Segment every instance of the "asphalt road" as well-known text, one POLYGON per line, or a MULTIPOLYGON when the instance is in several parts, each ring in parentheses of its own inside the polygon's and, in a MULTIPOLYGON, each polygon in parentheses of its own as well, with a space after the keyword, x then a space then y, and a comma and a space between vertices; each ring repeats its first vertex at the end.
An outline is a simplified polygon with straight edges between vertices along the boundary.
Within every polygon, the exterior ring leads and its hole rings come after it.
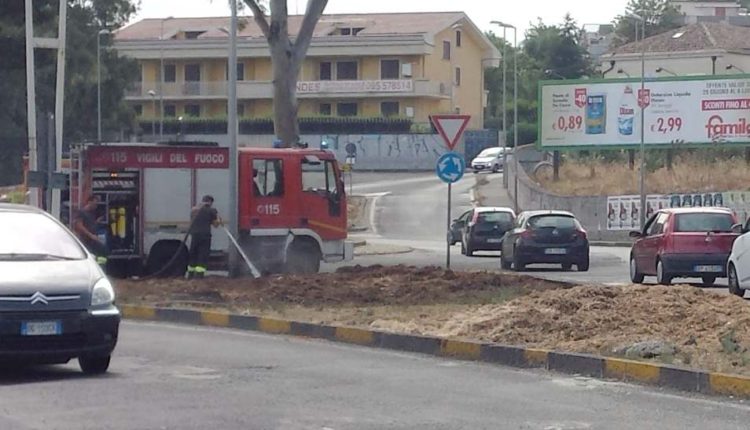
POLYGON ((360 429, 687 429, 746 429, 750 406, 729 400, 685 396, 643 387, 422 356, 325 342, 226 330, 127 322, 123 326, 111 373, 104 377, 84 378, 73 364, 25 370, 6 370, 0 373, 0 426, 3 430, 28 429, 126 429, 131 430, 184 429, 318 429, 323 430, 360 429))

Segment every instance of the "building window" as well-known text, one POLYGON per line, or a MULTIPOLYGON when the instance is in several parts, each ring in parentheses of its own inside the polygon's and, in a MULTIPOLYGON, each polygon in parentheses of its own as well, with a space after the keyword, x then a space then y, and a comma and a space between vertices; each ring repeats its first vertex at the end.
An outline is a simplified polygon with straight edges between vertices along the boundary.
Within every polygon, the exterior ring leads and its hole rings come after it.
MULTIPOLYGON (((245 64, 238 61, 237 66, 237 81, 244 81, 245 71, 245 64)), ((225 78, 228 82, 229 79, 228 72, 228 64, 227 62, 227 67, 225 67, 225 78)))
POLYGON ((176 66, 173 64, 168 64, 164 65, 164 82, 176 82, 176 66))
POLYGON ((143 82, 143 65, 141 64, 139 64, 139 68, 136 82, 141 83, 143 82))
MULTIPOLYGON (((255 159, 253 162, 253 195, 256 197, 280 197, 284 195, 283 178, 283 167, 282 160, 278 159, 255 159)), ((272 213, 260 213, 257 215, 279 215, 272 213)), ((263 207, 263 211, 270 208, 263 207)))
POLYGON ((243 103, 238 103, 237 106, 237 116, 240 117, 244 117, 245 115, 245 104, 243 103))
POLYGON ((381 79, 400 79, 400 60, 381 60, 381 79))
POLYGON ((355 61, 342 61, 336 63, 336 80, 358 80, 358 63, 355 61))
POLYGON ((133 107, 135 114, 140 117, 141 116, 143 115, 143 105, 141 104, 135 104, 133 107))
POLYGON ((204 31, 187 31, 183 34, 185 34, 185 39, 198 39, 200 35, 201 35, 206 32, 204 31))
POLYGON ((384 117, 391 117, 400 115, 400 106, 399 102, 387 101, 389 102, 381 102, 381 115, 384 117))
POLYGON ((355 36, 359 33, 365 29, 362 27, 356 27, 352 28, 346 27, 348 28, 343 28, 339 29, 338 34, 344 36, 355 36))
POLYGON ((322 62, 320 63, 319 72, 319 80, 332 80, 332 63, 330 62, 322 62))
POLYGON ((184 68, 185 74, 185 82, 197 82, 201 81, 201 72, 199 64, 186 64, 184 68))
POLYGON ((196 117, 196 118, 201 116, 201 106, 197 104, 187 104, 184 108, 184 112, 186 116, 192 117, 196 117))
POLYGON ((337 115, 343 117, 349 117, 358 115, 358 104, 355 102, 346 102, 342 103, 337 103, 337 115))
POLYGON ((456 30, 456 44, 455 42, 456 47, 461 47, 462 41, 462 33, 459 29, 457 32, 456 30))
POLYGON ((329 103, 321 103, 319 106, 319 114, 323 116, 331 116, 332 114, 332 105, 329 103))
POLYGON ((450 41, 443 41, 443 59, 446 60, 450 60, 451 58, 451 45, 450 41))
POLYGON ((163 111, 164 117, 166 117, 172 118, 176 117, 176 105, 172 104, 165 104, 164 107, 164 113, 163 111))
POLYGON ((456 86, 460 86, 461 84, 461 69, 460 67, 456 67, 455 70, 455 84, 456 86))

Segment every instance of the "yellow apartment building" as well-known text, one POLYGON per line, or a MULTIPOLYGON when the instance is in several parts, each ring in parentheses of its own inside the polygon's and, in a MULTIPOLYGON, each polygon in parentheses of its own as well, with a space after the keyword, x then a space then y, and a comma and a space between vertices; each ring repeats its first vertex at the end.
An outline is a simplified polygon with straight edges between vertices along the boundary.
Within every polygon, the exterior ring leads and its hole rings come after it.
MULTIPOLYGON (((366 117, 397 116, 410 118, 416 123, 428 124, 430 115, 441 113, 463 113, 472 115, 471 128, 482 128, 487 97, 484 87, 484 69, 497 66, 500 56, 498 50, 463 12, 442 13, 407 13, 324 15, 318 24, 298 82, 299 115, 303 117, 322 116, 351 116, 366 117)), ((139 82, 125 97, 142 120, 158 118, 161 105, 165 118, 184 116, 207 118, 222 118, 226 116, 229 18, 183 18, 145 19, 116 31, 114 46, 123 55, 136 59, 142 68, 139 82)), ((272 116, 272 65, 266 42, 252 18, 244 18, 239 34, 238 49, 238 113, 243 118, 267 118, 272 116)), ((302 22, 302 16, 290 16, 289 27, 293 36, 302 22)))

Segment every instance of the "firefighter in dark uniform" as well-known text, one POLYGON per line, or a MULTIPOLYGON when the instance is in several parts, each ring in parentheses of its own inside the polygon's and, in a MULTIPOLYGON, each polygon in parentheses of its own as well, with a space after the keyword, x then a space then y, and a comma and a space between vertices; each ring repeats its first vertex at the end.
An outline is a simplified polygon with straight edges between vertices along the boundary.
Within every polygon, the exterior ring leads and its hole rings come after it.
POLYGON ((107 262, 107 250, 106 246, 99 238, 97 234, 97 228, 98 224, 96 215, 96 211, 98 206, 99 200, 97 196, 93 195, 87 199, 86 205, 76 214, 74 222, 74 230, 79 238, 90 252, 96 256, 97 262, 102 267, 106 266, 107 262))
POLYGON ((220 226, 222 222, 217 210, 212 207, 214 200, 212 196, 207 195, 202 198, 201 204, 193 208, 191 212, 191 240, 189 252, 188 278, 203 278, 206 272, 211 248, 211 228, 220 226))

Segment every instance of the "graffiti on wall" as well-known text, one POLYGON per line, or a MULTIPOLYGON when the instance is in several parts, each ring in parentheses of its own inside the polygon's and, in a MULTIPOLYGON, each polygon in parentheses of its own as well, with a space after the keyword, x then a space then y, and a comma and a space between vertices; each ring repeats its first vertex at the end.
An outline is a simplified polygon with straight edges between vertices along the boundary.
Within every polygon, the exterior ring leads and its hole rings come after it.
MULTIPOLYGON (((741 221, 747 220, 750 215, 750 192, 742 191, 733 191, 731 192, 670 194, 666 195, 651 195, 647 196, 646 218, 649 219, 656 211, 667 208, 688 207, 722 207, 731 209, 741 221)), ((641 205, 639 196, 635 195, 607 197, 607 229, 612 231, 623 230, 639 230, 641 205)))
POLYGON ((446 150, 443 141, 436 135, 415 135, 337 135, 303 136, 302 141, 307 143, 312 147, 317 147, 324 142, 336 155, 339 161, 344 162, 347 158, 356 157, 355 168, 363 170, 433 170, 437 160, 446 150))

